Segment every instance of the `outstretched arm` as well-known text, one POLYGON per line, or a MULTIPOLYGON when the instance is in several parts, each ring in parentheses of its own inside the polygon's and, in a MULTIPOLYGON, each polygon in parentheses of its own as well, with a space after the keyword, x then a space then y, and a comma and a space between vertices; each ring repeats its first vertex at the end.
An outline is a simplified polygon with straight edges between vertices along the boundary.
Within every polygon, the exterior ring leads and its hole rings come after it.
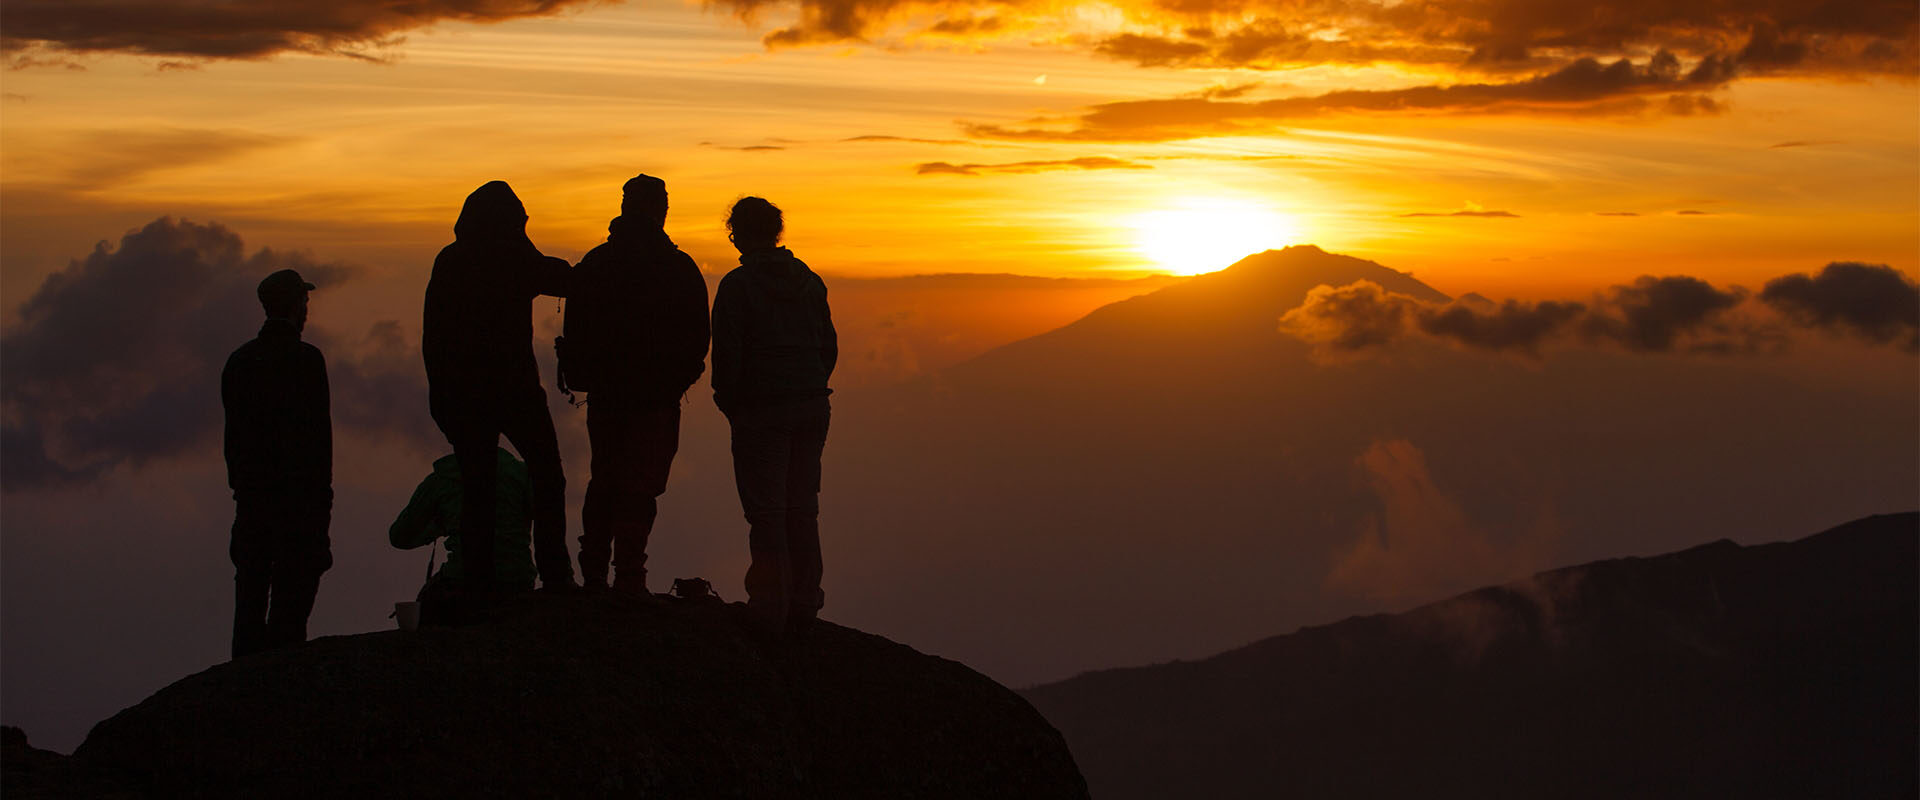
POLYGON ((568 296, 572 268, 567 260, 556 257, 537 255, 528 266, 530 274, 532 293, 564 298, 568 296))
POLYGON ((426 545, 450 531, 442 516, 442 509, 446 507, 448 494, 452 486, 437 473, 432 473, 419 484, 406 507, 389 528, 389 539, 392 546, 402 549, 411 549, 426 545))

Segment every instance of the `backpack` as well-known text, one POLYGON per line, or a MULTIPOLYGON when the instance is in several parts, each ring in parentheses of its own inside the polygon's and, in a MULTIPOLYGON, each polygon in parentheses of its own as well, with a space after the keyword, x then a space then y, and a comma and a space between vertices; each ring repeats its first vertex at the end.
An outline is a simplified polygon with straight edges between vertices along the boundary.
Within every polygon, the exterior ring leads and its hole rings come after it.
POLYGON ((581 308, 580 298, 591 297, 595 289, 589 285, 594 270, 576 268, 574 284, 569 293, 576 298, 563 313, 562 332, 554 341, 557 364, 556 387, 572 401, 573 392, 593 392, 603 381, 604 350, 606 338, 599 330, 597 315, 593 314, 590 300, 585 310, 581 308))

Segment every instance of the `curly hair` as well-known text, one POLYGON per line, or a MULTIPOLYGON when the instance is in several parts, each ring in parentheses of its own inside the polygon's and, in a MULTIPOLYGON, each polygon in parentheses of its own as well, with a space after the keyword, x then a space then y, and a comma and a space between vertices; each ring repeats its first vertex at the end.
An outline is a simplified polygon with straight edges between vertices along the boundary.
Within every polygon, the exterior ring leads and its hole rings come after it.
POLYGON ((759 242, 778 243, 784 228, 783 214, 779 208, 763 198, 748 195, 736 201, 730 211, 725 225, 736 242, 759 242))

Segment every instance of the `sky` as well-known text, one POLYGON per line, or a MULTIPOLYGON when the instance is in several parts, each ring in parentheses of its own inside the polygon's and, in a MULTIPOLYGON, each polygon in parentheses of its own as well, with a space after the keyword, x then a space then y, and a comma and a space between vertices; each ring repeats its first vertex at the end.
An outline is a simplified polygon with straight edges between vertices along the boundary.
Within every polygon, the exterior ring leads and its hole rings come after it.
POLYGON ((0 140, 7 295, 17 301, 69 258, 160 213, 226 223, 258 243, 398 270, 416 270, 443 241, 464 194, 489 178, 508 179, 527 202, 537 243, 573 257, 599 241, 624 177, 650 170, 673 188, 673 233, 709 269, 730 264, 719 222, 733 197, 760 193, 790 209, 793 241, 829 272, 852 276, 992 271, 1051 276, 1209 271, 1256 250, 1304 242, 1393 264, 1450 291, 1542 296, 1662 269, 1746 282, 1838 258, 1914 268, 1920 137, 1913 9, 1904 3, 1599 3, 1584 14, 1524 0, 1349 3, 1326 0, 1155 0, 997 3, 834 0, 689 4, 527 0, 240 4, 194 0, 15 0, 5 8, 8 49, 0 140))
MULTIPOLYGON (((328 354, 337 432, 335 559, 314 614, 316 636, 367 631, 418 584, 422 559, 390 550, 380 533, 445 444, 427 419, 417 337, 426 272, 469 191, 505 179, 527 204, 534 243, 571 261, 603 240, 624 180, 643 171, 669 183, 668 231, 714 281, 736 262, 720 222, 735 197, 759 194, 786 209, 788 245, 827 279, 843 347, 823 513, 829 548, 829 616, 1026 685, 1096 668, 1200 656, 1343 614, 1389 610, 1569 561, 1661 552, 1724 536, 1762 542, 1913 504, 1920 405, 1920 12, 1910 2, 1423 0, 720 0, 699 4, 564 0, 8 0, 0 6, 0 478, 0 715, 45 746, 71 750, 93 722, 224 656, 231 599, 217 385, 219 363, 259 325, 251 287, 268 270, 292 266, 318 284, 307 338, 328 354), (1230 274, 1214 273, 1254 252, 1307 244, 1230 274)), ((652 564, 713 579, 728 599, 746 558, 719 416, 701 384, 692 391, 652 564)), ((552 400, 576 512, 587 475, 583 413, 552 400)), ((543 298, 532 305, 543 369, 561 305, 543 298)))

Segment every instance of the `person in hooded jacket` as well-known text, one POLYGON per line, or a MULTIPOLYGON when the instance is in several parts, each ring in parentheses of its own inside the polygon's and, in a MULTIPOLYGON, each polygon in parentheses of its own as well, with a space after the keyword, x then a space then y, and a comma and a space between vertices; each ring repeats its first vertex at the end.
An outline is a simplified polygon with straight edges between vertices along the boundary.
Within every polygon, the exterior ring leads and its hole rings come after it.
POLYGON ((574 269, 561 362, 566 379, 589 391, 587 424, 591 446, 591 474, 583 506, 579 558, 583 582, 590 589, 607 588, 609 560, 617 571, 613 589, 640 597, 651 597, 646 586, 646 546, 678 444, 682 396, 703 372, 710 338, 706 283, 693 259, 676 247, 663 229, 668 207, 666 185, 658 178, 641 174, 624 184, 620 215, 610 222, 607 242, 591 250, 574 269))
POLYGON ((798 634, 806 629, 824 603, 818 521, 822 454, 830 421, 829 378, 838 359, 837 341, 823 280, 779 243, 784 227, 782 211, 761 197, 745 197, 735 203, 728 218, 729 238, 740 252, 741 266, 727 273, 716 290, 712 313, 712 385, 716 404, 730 420, 736 487, 748 522, 751 564, 744 580, 750 607, 772 633, 798 634))
POLYGON ((428 377, 430 414, 451 445, 459 465, 462 486, 461 537, 466 550, 463 560, 468 586, 477 593, 493 592, 496 461, 497 442, 503 434, 526 461, 532 489, 534 559, 544 590, 563 591, 576 588, 566 543, 565 484, 557 440, 532 348, 531 302, 537 295, 566 296, 570 268, 566 260, 542 255, 526 235, 527 214, 508 184, 493 180, 468 195, 455 227, 455 240, 437 255, 425 296, 422 350, 428 377))

